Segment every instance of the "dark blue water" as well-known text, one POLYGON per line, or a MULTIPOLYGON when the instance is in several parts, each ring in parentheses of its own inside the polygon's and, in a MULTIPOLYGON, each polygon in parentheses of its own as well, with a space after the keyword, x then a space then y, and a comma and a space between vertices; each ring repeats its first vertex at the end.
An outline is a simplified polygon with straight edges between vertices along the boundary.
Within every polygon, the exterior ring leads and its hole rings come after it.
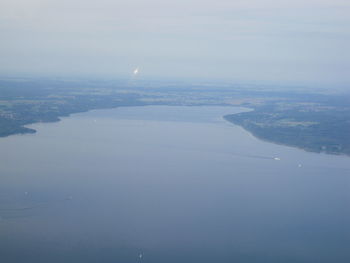
POLYGON ((310 153, 292 148, 259 141, 240 128, 224 121, 221 117, 226 114, 238 112, 243 109, 223 107, 168 107, 154 106, 103 110, 74 115, 57 123, 32 125, 38 130, 37 134, 14 136, 0 139, 0 262, 124 262, 287 262, 350 262, 350 161, 348 157, 310 153))

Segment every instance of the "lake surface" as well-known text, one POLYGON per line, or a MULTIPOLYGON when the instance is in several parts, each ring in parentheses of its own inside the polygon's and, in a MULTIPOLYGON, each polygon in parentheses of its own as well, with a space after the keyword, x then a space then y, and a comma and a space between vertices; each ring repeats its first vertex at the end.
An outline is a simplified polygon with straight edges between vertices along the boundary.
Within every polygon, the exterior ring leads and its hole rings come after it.
POLYGON ((243 108, 217 107, 182 107, 150 106, 146 107, 129 107, 107 110, 98 110, 63 118, 61 122, 30 125, 37 130, 36 134, 12 136, 0 140, 0 261, 5 263, 18 262, 75 262, 124 262, 250 262, 294 262, 350 262, 350 157, 310 153, 293 148, 260 141, 241 128, 222 120, 223 115, 240 112, 243 108))

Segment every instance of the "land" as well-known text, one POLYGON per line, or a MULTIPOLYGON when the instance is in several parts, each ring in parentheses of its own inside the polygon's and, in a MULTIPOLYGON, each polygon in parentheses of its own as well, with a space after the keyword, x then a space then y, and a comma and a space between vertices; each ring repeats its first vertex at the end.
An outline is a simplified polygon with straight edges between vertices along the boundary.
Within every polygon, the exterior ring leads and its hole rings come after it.
POLYGON ((126 106, 163 105, 206 105, 218 103, 212 98, 210 93, 202 92, 200 97, 195 97, 196 87, 190 90, 182 89, 175 89, 178 83, 158 82, 154 84, 143 81, 141 82, 131 82, 128 80, 114 80, 110 81, 106 80, 56 79, 34 78, 0 78, 0 138, 15 134, 36 133, 34 129, 24 127, 26 125, 38 122, 52 122, 59 121, 61 117, 74 113, 82 112, 95 109, 112 108, 126 106))
POLYGON ((261 105, 252 105, 253 111, 230 115, 223 117, 227 120, 242 127, 253 134, 257 138, 276 143, 300 148, 308 151, 321 153, 350 155, 350 96, 320 95, 308 95, 307 99, 303 98, 287 96, 285 99, 266 102, 261 105))
POLYGON ((50 122, 59 121, 61 117, 74 113, 97 109, 127 106, 162 105, 185 105, 189 106, 210 105, 242 106, 252 109, 252 111, 225 116, 226 120, 241 126, 258 138, 276 143, 302 148, 308 151, 350 155, 350 94, 344 93, 332 93, 322 90, 309 91, 299 87, 282 87, 267 85, 249 85, 245 84, 185 82, 171 81, 119 80, 67 79, 37 78, 0 78, 0 137, 16 134, 35 133, 33 129, 25 126, 37 122, 50 122))

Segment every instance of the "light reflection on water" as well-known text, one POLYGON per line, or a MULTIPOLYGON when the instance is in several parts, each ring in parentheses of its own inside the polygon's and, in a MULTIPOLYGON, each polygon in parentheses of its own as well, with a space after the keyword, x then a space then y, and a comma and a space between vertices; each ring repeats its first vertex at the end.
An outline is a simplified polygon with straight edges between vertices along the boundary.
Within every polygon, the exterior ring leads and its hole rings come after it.
POLYGON ((221 117, 226 114, 238 112, 243 109, 223 107, 180 107, 148 106, 95 111, 74 115, 57 123, 31 125, 39 131, 34 135, 14 136, 0 139, 0 172, 1 176, 0 197, 0 256, 6 262, 350 262, 348 246, 350 240, 349 181, 350 162, 348 157, 309 153, 292 148, 259 141, 242 129, 224 121, 221 117))

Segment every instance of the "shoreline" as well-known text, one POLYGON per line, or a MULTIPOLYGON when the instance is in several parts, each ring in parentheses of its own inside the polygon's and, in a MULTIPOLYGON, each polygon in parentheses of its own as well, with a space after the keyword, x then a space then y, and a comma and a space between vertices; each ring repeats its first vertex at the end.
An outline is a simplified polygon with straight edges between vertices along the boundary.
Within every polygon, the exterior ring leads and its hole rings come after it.
MULTIPOLYGON (((22 135, 33 134, 37 133, 37 129, 30 127, 33 125, 43 123, 55 123, 59 122, 64 118, 68 118, 72 116, 70 115, 85 113, 92 111, 99 110, 110 110, 119 108, 124 107, 135 107, 158 106, 181 107, 219 107, 217 106, 224 107, 238 108, 242 109, 242 111, 237 113, 229 113, 232 114, 236 114, 253 110, 253 109, 245 107, 228 105, 177 105, 157 104, 141 104, 137 105, 121 105, 110 107, 93 108, 85 110, 77 111, 72 112, 67 114, 57 115, 55 119, 47 120, 43 120, 33 121, 16 127, 17 129, 21 129, 23 131, 14 131, 5 135, 0 135, 0 139, 15 135, 22 135)), ((219 117, 222 118, 226 115, 219 117)))
POLYGON ((121 107, 129 107, 148 106, 146 105, 133 105, 127 106, 121 105, 123 106, 105 107, 97 108, 93 108, 85 110, 71 112, 67 114, 58 115, 54 118, 49 120, 41 120, 29 122, 22 125, 16 126, 13 132, 9 132, 9 133, 4 135, 0 134, 0 139, 15 135, 19 135, 34 134, 38 131, 37 130, 30 127, 32 125, 38 124, 41 123, 55 123, 59 122, 64 118, 70 117, 72 114, 76 114, 85 113, 94 110, 113 109, 121 107), (22 131, 14 131, 18 129, 22 131))
MULTIPOLYGON (((238 126, 242 128, 252 136, 257 139, 265 142, 272 143, 278 145, 290 147, 302 150, 306 152, 331 155, 350 157, 350 154, 340 152, 326 151, 318 151, 301 145, 297 145, 291 144, 287 142, 282 142, 277 140, 273 140, 257 134, 254 129, 250 129, 244 125, 237 121, 236 121, 229 117, 235 115, 242 113, 255 111, 251 108, 232 106, 227 105, 226 107, 242 108, 245 111, 235 113, 231 113, 220 117, 227 122, 238 126)), ((56 119, 35 121, 16 127, 18 131, 14 131, 4 135, 0 135, 0 139, 8 137, 15 135, 22 135, 33 134, 38 133, 36 129, 30 126, 41 123, 53 123, 60 122, 64 118, 68 118, 74 114, 86 113, 90 111, 97 110, 102 110, 115 109, 121 107, 129 107, 152 106, 161 106, 158 104, 154 105, 148 104, 146 105, 126 105, 111 107, 91 108, 91 109, 72 112, 67 114, 58 115, 56 119)), ((192 106, 190 107, 196 106, 201 107, 197 105, 161 105, 164 106, 192 106)), ((210 107, 215 105, 200 105, 210 107)))
POLYGON ((306 152, 320 154, 324 154, 336 156, 341 156, 350 157, 350 154, 338 152, 324 151, 319 151, 313 150, 309 148, 291 144, 285 142, 281 142, 276 140, 272 140, 259 135, 252 129, 250 129, 239 123, 232 120, 228 118, 230 116, 234 114, 229 114, 231 115, 227 115, 223 116, 223 119, 230 123, 238 126, 242 128, 247 132, 257 139, 268 143, 272 143, 278 145, 290 147, 302 150, 306 152))

